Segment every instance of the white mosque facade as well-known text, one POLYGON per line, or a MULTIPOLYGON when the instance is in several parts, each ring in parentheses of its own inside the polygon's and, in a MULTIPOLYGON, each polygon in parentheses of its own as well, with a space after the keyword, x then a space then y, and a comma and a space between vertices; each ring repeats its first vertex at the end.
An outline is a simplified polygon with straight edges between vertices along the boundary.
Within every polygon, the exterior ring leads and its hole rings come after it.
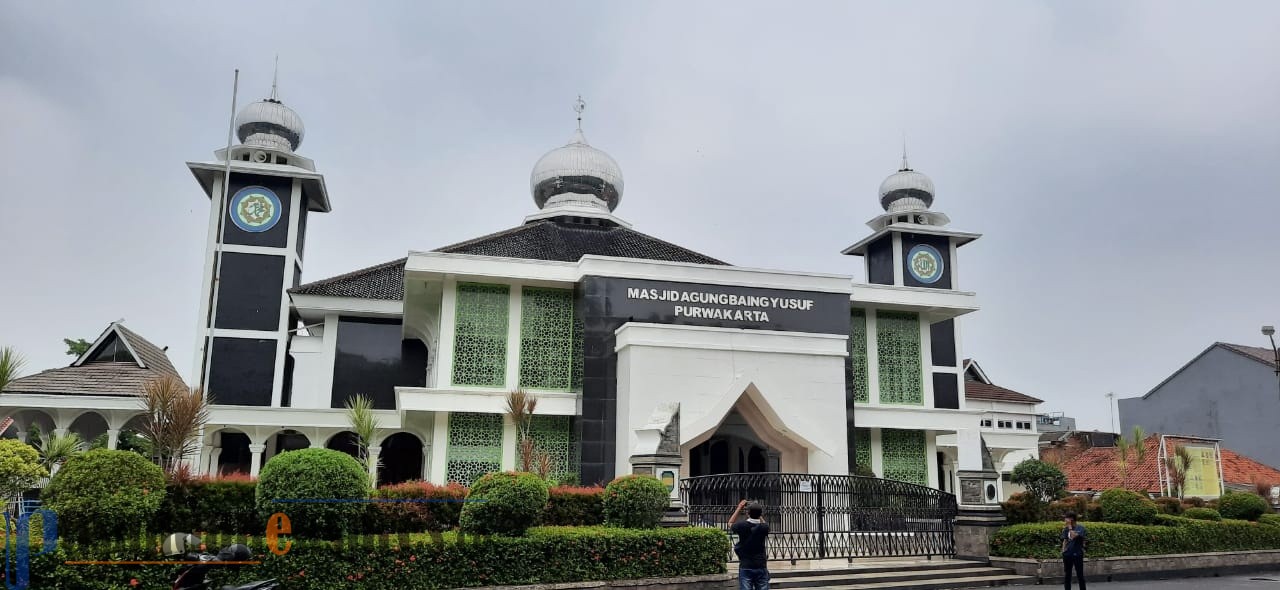
MULTIPOLYGON (((883 213, 870 221, 870 234, 842 252, 863 259, 866 283, 848 276, 738 267, 642 233, 615 214, 625 190, 620 166, 606 153, 590 145, 581 130, 537 161, 531 174, 532 214, 497 232, 313 282, 302 282, 308 217, 331 211, 325 180, 311 160, 297 154, 304 133, 300 117, 273 97, 245 107, 236 120, 240 143, 209 161, 187 163, 211 204, 194 376, 216 401, 194 464, 201 472, 257 471, 274 454, 305 447, 351 448, 352 439, 344 405, 356 393, 372 399, 382 429, 372 448, 380 460, 378 481, 470 482, 484 472, 517 467, 517 429, 505 415, 508 391, 525 390, 539 399, 529 435, 552 458, 555 477, 591 485, 631 472, 664 469, 668 480, 716 473, 766 471, 847 475, 863 465, 879 475, 957 493, 961 473, 989 470, 991 452, 981 437, 981 410, 966 403, 959 318, 978 309, 976 296, 959 288, 959 248, 980 236, 952 229, 946 216, 932 209, 935 191, 930 179, 903 163, 879 188, 883 213)), ((84 413, 97 413, 115 434, 137 413, 126 396, 100 393, 65 395, 16 391, 6 393, 8 409, 39 414, 63 430, 84 413)))

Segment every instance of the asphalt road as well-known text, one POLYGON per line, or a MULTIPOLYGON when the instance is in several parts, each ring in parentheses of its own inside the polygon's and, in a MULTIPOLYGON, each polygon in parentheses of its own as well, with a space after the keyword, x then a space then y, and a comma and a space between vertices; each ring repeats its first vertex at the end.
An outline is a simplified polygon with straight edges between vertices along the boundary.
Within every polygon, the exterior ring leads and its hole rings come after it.
MULTIPOLYGON (((1102 590, 1165 590, 1169 589, 1190 590, 1194 589, 1219 590, 1259 590, 1263 589, 1280 590, 1280 572, 1224 577, 1188 578, 1165 580, 1126 582, 1090 582, 1090 587, 1102 590)), ((1058 584, 1046 584, 1043 588, 1055 588, 1058 584)))

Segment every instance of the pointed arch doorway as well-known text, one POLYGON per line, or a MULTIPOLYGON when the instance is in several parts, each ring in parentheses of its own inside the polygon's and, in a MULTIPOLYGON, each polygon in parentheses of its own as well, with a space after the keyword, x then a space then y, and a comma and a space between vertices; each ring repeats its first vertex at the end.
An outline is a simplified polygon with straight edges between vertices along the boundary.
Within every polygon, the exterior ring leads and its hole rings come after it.
POLYGON ((702 433, 681 446, 684 478, 729 473, 808 472, 808 448, 806 442, 794 435, 767 403, 754 385, 749 385, 731 406, 721 410, 720 419, 704 429, 702 433))

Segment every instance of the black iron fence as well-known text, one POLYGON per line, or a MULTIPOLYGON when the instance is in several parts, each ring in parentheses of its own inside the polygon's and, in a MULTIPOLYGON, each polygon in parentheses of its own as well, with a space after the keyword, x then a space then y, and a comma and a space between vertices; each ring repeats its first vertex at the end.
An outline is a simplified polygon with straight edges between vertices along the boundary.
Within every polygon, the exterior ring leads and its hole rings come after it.
POLYGON ((681 495, 690 526, 716 527, 728 531, 728 520, 740 499, 757 502, 764 506, 764 519, 771 526, 768 547, 770 560, 801 560, 835 558, 955 555, 953 525, 957 512, 956 496, 935 489, 896 481, 857 476, 778 473, 736 473, 688 478, 682 482, 681 495))

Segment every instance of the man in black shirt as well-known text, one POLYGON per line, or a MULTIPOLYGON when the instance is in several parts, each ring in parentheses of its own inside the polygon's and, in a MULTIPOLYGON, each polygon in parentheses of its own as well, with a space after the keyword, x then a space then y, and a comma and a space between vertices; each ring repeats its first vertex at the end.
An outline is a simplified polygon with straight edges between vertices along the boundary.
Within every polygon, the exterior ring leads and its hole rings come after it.
POLYGON ((767 590, 769 586, 769 573, 767 567, 767 537, 770 531, 769 526, 762 518, 763 508, 758 502, 747 506, 747 500, 741 500, 729 520, 732 532, 739 537, 733 548, 739 560, 739 590, 767 590), (745 506, 749 518, 743 522, 736 522, 745 506))
POLYGON ((1084 557, 1087 539, 1086 531, 1083 526, 1078 524, 1076 513, 1066 513, 1064 520, 1064 527, 1061 532, 1062 552, 1065 581, 1064 590, 1071 590, 1072 584, 1072 574, 1074 569, 1079 581, 1080 590, 1086 590, 1086 584, 1084 574, 1084 557))

